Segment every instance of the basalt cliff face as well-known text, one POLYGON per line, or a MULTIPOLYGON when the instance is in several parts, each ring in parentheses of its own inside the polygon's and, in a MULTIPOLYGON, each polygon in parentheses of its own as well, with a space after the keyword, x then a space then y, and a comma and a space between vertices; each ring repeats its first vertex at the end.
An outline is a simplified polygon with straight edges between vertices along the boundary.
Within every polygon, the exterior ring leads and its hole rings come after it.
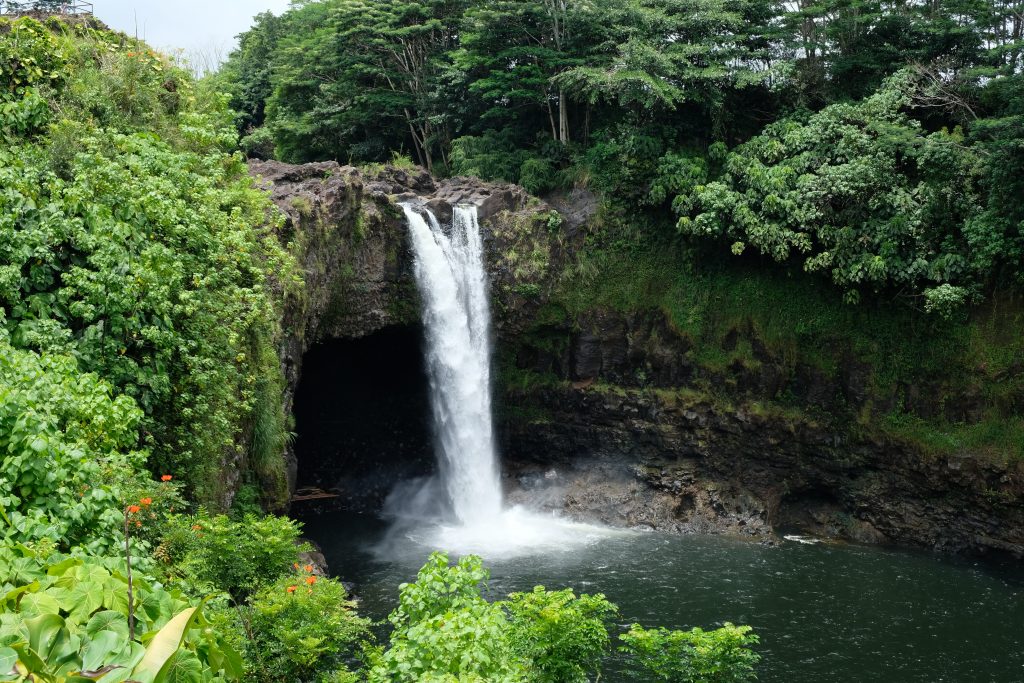
MULTIPOLYGON (((687 341, 672 331, 659 311, 630 314, 598 313, 565 325, 563 352, 553 355, 526 344, 511 351, 521 365, 553 369, 559 380, 508 388, 502 396, 507 453, 512 463, 508 476, 512 500, 531 501, 610 524, 690 532, 723 533, 767 540, 787 532, 868 543, 913 545, 954 552, 1023 554, 1024 550, 1024 479, 1019 466, 998 464, 968 453, 941 457, 924 455, 910 445, 846 425, 855 422, 848 409, 827 407, 856 394, 858 373, 850 371, 851 383, 836 385, 806 369, 793 375, 767 358, 756 372, 742 367, 725 371, 717 380, 732 387, 731 393, 711 393, 698 389, 700 371, 686 362, 687 341), (775 405, 764 397, 775 396, 782 383, 808 407, 803 410, 775 405)), ((549 328, 547 342, 557 333, 549 328)))
MULTIPOLYGON (((425 172, 386 167, 372 173, 331 162, 292 165, 274 161, 251 161, 250 172, 286 217, 281 235, 300 262, 305 284, 303 295, 289 299, 282 315, 278 351, 285 380, 284 413, 291 416, 296 390, 302 375, 303 356, 317 341, 363 338, 390 326, 419 325, 419 298, 412 275, 412 260, 401 202, 413 202, 429 208, 441 221, 450 220, 455 204, 474 203, 486 232, 497 325, 503 335, 525 327, 537 305, 535 298, 525 299, 517 293, 524 287, 536 287, 548 277, 553 238, 544 229, 551 209, 516 186, 459 178, 437 181, 425 172)), ((298 464, 291 444, 284 455, 289 487, 294 490, 298 464)))
MULTIPOLYGON (((658 310, 616 311, 598 309, 552 316, 549 298, 580 246, 597 201, 582 191, 541 202, 514 186, 461 178, 439 181, 422 172, 387 167, 371 173, 329 162, 293 166, 276 162, 251 162, 250 168, 288 218, 284 232, 305 269, 305 295, 290 303, 283 315, 279 351, 286 379, 285 408, 290 414, 305 354, 316 341, 359 338, 391 326, 418 324, 419 304, 400 201, 425 204, 443 222, 458 202, 478 206, 492 284, 492 305, 502 379, 495 388, 507 491, 510 498, 610 524, 685 532, 725 533, 767 540, 786 530, 870 543, 900 543, 957 552, 1024 554, 1024 474, 1019 466, 999 464, 967 454, 940 457, 923 455, 910 446, 849 425, 866 396, 867 368, 853 356, 832 376, 773 357, 754 329, 740 326, 724 342, 749 345, 758 361, 752 366, 737 364, 712 373, 691 362, 693 343, 658 310), (791 398, 783 408, 770 400, 781 393, 791 398), (537 381, 516 381, 523 376, 543 378, 537 381)), ((294 452, 285 455, 292 487, 296 477, 294 452)))

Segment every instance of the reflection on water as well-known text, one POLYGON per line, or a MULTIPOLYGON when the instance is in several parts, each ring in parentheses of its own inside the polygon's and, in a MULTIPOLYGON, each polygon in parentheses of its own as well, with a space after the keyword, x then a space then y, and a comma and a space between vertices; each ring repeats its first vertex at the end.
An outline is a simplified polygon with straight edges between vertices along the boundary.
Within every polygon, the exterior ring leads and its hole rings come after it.
MULTIPOLYGON (((580 592, 603 592, 620 607, 623 624, 712 627, 723 621, 752 625, 761 638, 759 681, 782 683, 864 682, 921 683, 1018 683, 1024 680, 1024 649, 1019 645, 1024 628, 1024 569, 1019 565, 994 566, 972 561, 863 547, 785 542, 777 548, 713 537, 633 533, 609 535, 595 542, 576 545, 571 552, 542 552, 486 561, 492 572, 492 598, 541 584, 551 587, 571 587, 580 592)), ((363 614, 380 620, 395 606, 398 583, 411 580, 430 551, 417 543, 393 537, 389 555, 373 551, 386 536, 386 524, 374 518, 345 512, 306 517, 306 534, 321 544, 334 575, 356 584, 363 614)), ((614 660, 609 662, 602 680, 619 681, 614 660)))

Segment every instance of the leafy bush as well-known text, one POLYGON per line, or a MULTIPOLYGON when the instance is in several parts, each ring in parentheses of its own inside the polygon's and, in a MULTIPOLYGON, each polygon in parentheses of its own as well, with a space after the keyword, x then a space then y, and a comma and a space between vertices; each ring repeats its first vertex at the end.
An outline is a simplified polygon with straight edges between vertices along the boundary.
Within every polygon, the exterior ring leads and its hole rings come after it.
POLYGON ((81 372, 75 360, 69 356, 33 353, 12 348, 0 330, 0 463, 0 509, 9 521, 0 532, 0 538, 21 543, 46 538, 57 540, 65 550, 81 545, 96 553, 110 552, 118 542, 128 490, 141 486, 133 473, 140 468, 146 454, 135 450, 142 413, 128 396, 115 396, 111 386, 93 374, 81 372))
POLYGON ((4 597, 0 602, 0 679, 17 666, 31 679, 59 683, 89 679, 104 671, 106 681, 138 680, 159 683, 180 680, 200 682, 242 679, 242 658, 217 632, 208 628, 199 608, 192 606, 177 593, 168 591, 148 577, 136 574, 132 583, 133 607, 129 614, 128 582, 122 558, 75 558, 26 547, 0 546, 0 563, 13 570, 2 585, 4 597))
POLYGON ((68 65, 71 58, 66 42, 57 37, 53 32, 34 19, 21 18, 11 22, 1 19, 0 33, 6 33, 0 44, 0 101, 18 99, 26 95, 31 89, 43 86, 59 87, 68 75, 68 65))
POLYGON ((273 135, 269 128, 263 126, 254 130, 240 140, 240 146, 242 150, 249 158, 267 159, 271 159, 275 158, 275 147, 273 135))
POLYGON ((387 650, 370 656, 371 668, 366 679, 372 683, 394 683, 428 681, 485 681, 507 683, 525 680, 522 664, 512 651, 508 631, 508 623, 499 605, 487 603, 481 595, 481 590, 489 575, 477 556, 465 556, 454 566, 449 566, 447 554, 433 553, 418 574, 416 582, 399 586, 399 605, 387 619, 394 627, 387 650))
POLYGON ((529 153, 525 150, 517 148, 514 138, 503 135, 495 131, 488 131, 478 136, 465 136, 453 140, 450 163, 453 174, 471 176, 489 180, 503 180, 507 182, 518 182, 522 168, 529 158, 529 153))
POLYGON ((511 648, 521 659, 529 663, 527 681, 539 683, 581 683, 589 680, 588 675, 599 672, 602 659, 609 649, 608 623, 618 610, 601 595, 582 595, 578 597, 570 590, 548 591, 542 586, 538 586, 530 593, 513 593, 501 604, 508 615, 509 621, 511 648))
MULTIPOLYGON (((276 273, 286 288, 292 288, 292 263, 276 239, 274 213, 266 194, 256 189, 240 156, 226 154, 237 138, 223 100, 195 88, 186 74, 144 45, 108 32, 57 23, 53 31, 28 18, 0 24, 0 72, 22 83, 42 79, 0 103, 0 123, 9 144, 0 146, 0 306, 8 313, 4 325, 15 348, 74 356, 82 370, 99 374, 119 393, 132 397, 144 413, 135 433, 144 435, 153 466, 180 476, 202 500, 218 501, 217 467, 225 456, 236 456, 244 429, 251 427, 262 384, 277 387, 273 345, 275 296, 266 283, 276 273), (49 135, 32 137, 48 123, 49 135)), ((282 443, 283 419, 272 419, 264 437, 256 445, 282 443)))
POLYGON ((308 548, 297 543, 300 531, 298 523, 285 517, 245 515, 241 520, 234 520, 225 515, 209 516, 200 514, 195 516, 176 516, 169 521, 160 552, 165 561, 174 565, 168 569, 189 592, 201 594, 214 590, 226 591, 238 602, 263 585, 270 583, 287 573, 294 564, 300 551, 308 548))
POLYGON ((525 160, 521 166, 517 182, 524 187, 527 191, 533 194, 544 194, 555 188, 558 181, 557 172, 550 160, 544 158, 532 157, 525 160))
POLYGON ((998 272, 1003 255, 1020 254, 1020 237, 1002 222, 985 220, 978 189, 982 159, 977 150, 965 145, 960 130, 929 132, 905 113, 916 87, 911 73, 902 72, 889 79, 880 91, 859 103, 832 105, 805 119, 781 120, 728 156, 724 178, 686 192, 676 205, 692 208, 679 222, 679 229, 689 236, 719 238, 739 254, 748 246, 778 261, 797 260, 806 271, 825 273, 846 292, 847 301, 856 302, 862 290, 905 290, 920 297, 925 289, 946 284, 945 307, 988 282, 992 273, 998 272))
POLYGON ((749 649, 760 641, 749 626, 735 626, 727 622, 722 628, 711 631, 695 628, 690 631, 671 631, 663 628, 645 629, 634 623, 628 632, 620 636, 624 644, 620 649, 630 657, 631 672, 634 677, 642 677, 646 674, 653 675, 657 680, 672 683, 745 683, 756 679, 754 667, 761 657, 749 649))
POLYGON ((253 595, 245 612, 248 617, 252 639, 249 645, 250 674, 254 680, 270 682, 279 681, 333 681, 356 680, 346 666, 346 660, 351 658, 360 644, 368 637, 369 622, 357 616, 352 602, 348 601, 345 589, 337 580, 315 576, 309 571, 298 571, 283 577, 253 595))

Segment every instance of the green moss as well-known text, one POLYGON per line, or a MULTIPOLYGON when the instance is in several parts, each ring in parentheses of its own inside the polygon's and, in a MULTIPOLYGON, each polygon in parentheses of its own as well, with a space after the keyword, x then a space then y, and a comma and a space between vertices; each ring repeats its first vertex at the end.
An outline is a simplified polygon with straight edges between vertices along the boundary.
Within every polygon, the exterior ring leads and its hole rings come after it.
POLYGON ((252 426, 249 453, 249 464, 260 485, 264 505, 270 510, 282 510, 288 502, 289 494, 283 454, 289 435, 286 429, 286 422, 282 401, 284 381, 277 355, 273 347, 264 336, 255 336, 252 345, 255 372, 251 379, 254 385, 254 395, 251 416, 252 426))
POLYGON ((313 207, 309 198, 301 195, 296 195, 290 200, 290 204, 302 217, 307 218, 311 216, 313 212, 313 207))
POLYGON ((729 381, 725 371, 737 365, 757 371, 765 354, 792 374, 807 366, 831 379, 842 381, 841 372, 855 372, 864 377, 866 400, 858 402, 850 422, 879 431, 887 413, 908 414, 918 425, 907 436, 932 448, 944 442, 994 457, 1019 457, 1022 442, 1017 415, 1024 411, 1024 378, 1019 361, 1024 355, 1024 304, 1008 294, 997 295, 973 311, 969 319, 947 320, 918 311, 905 303, 882 301, 844 304, 839 293, 817 278, 779 268, 699 257, 674 243, 654 243, 630 231, 630 239, 603 237, 599 246, 586 247, 562 276, 551 306, 563 309, 572 319, 601 308, 620 312, 661 311, 676 331, 692 343, 689 360, 724 387, 729 381), (970 395, 986 415, 974 425, 952 426, 913 416, 910 405, 915 394, 919 403, 950 404, 970 395))
POLYGON ((913 445, 926 454, 935 457, 954 455, 981 455, 997 461, 1024 461, 1024 418, 1019 416, 1009 417, 994 415, 972 424, 954 423, 938 420, 930 421, 904 413, 895 413, 887 416, 881 423, 883 429, 888 435, 913 445))

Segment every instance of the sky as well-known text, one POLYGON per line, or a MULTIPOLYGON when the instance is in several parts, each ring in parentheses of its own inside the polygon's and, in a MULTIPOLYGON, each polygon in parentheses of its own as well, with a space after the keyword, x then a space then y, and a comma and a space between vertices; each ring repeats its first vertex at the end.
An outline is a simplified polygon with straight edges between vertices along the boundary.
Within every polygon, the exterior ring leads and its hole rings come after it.
POLYGON ((183 50, 186 56, 208 63, 222 61, 236 44, 236 36, 250 27, 254 15, 267 10, 279 14, 288 7, 289 0, 92 0, 98 18, 113 28, 144 39, 152 46, 163 51, 183 50))

